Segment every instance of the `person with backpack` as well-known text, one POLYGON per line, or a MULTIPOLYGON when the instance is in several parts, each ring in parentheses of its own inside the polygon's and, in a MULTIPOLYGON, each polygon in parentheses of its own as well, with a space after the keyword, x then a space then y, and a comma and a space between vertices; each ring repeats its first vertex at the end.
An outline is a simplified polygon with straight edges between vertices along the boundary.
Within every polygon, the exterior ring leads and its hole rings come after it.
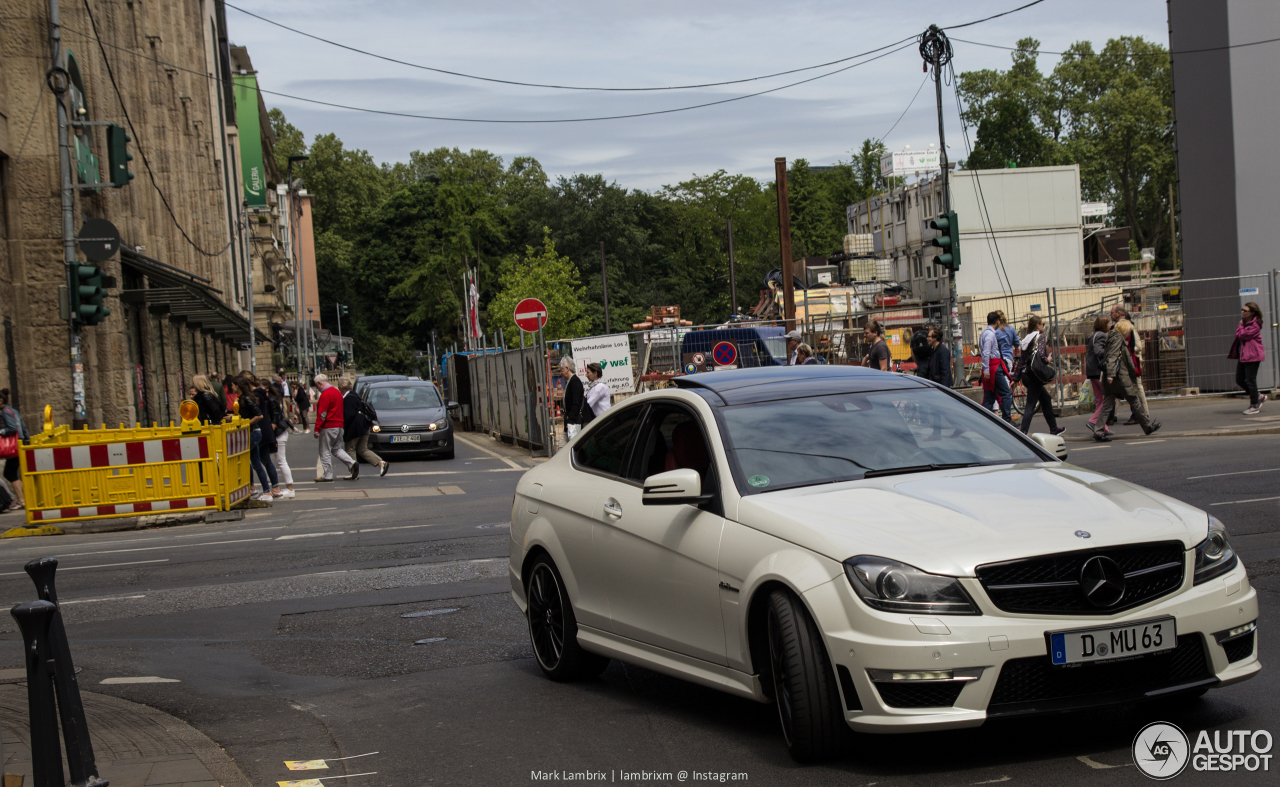
POLYGON ((1058 435, 1065 431, 1065 427, 1059 427, 1053 409, 1053 399, 1046 386, 1057 374, 1051 365, 1053 354, 1049 351, 1041 317, 1033 315, 1028 320, 1025 335, 1020 342, 1020 352, 1014 367, 1013 380, 1021 380, 1027 391, 1025 411, 1020 426, 1024 434, 1030 434, 1030 426, 1038 406, 1043 414, 1052 435, 1058 435))
POLYGON ((369 448, 369 436, 373 424, 376 419, 376 411, 357 394, 353 391, 349 380, 343 378, 338 381, 338 386, 342 394, 345 450, 357 463, 362 458, 370 464, 378 467, 380 477, 385 476, 389 469, 389 464, 369 448))
POLYGON ((1112 439, 1113 431, 1109 429, 1107 415, 1104 411, 1105 397, 1102 381, 1102 371, 1106 350, 1107 335, 1111 326, 1111 318, 1107 315, 1099 315, 1094 321, 1092 334, 1085 339, 1085 374, 1091 385, 1095 404, 1094 414, 1085 424, 1093 434, 1096 441, 1108 442, 1112 439))
POLYGON ((288 439, 293 427, 285 412, 285 404, 288 400, 284 396, 278 383, 272 383, 264 387, 266 395, 266 413, 276 440, 276 449, 271 455, 278 480, 284 485, 285 489, 279 490, 283 499, 295 498, 291 469, 288 464, 286 453, 288 439))
POLYGON ((1106 337, 1106 350, 1103 362, 1102 373, 1104 380, 1103 386, 1106 396, 1104 403, 1104 412, 1109 412, 1115 407, 1117 399, 1122 398, 1128 401, 1136 419, 1148 436, 1160 428, 1161 424, 1152 420, 1139 399, 1139 383, 1127 342, 1133 330, 1133 324, 1128 319, 1121 319, 1113 327, 1106 337))
POLYGON ((306 382, 300 382, 294 396, 294 400, 298 409, 299 419, 303 428, 303 433, 308 433, 310 429, 307 424, 307 413, 311 406, 311 399, 308 394, 306 382))

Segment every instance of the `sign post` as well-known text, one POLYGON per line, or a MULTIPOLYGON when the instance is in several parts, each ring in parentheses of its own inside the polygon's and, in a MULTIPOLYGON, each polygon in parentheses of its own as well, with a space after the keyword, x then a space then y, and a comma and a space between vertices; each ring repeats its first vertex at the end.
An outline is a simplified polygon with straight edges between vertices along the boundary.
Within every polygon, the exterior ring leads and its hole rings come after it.
POLYGON ((539 391, 530 404, 530 410, 534 416, 529 428, 530 448, 532 456, 533 433, 541 428, 537 414, 540 409, 536 401, 545 394, 548 416, 548 433, 544 433, 547 442, 547 457, 552 456, 554 451, 554 430, 551 415, 551 400, 547 375, 547 355, 542 330, 548 319, 548 311, 544 303, 536 298, 524 298, 514 307, 513 320, 521 331, 521 343, 523 349, 525 332, 536 334, 532 338, 535 352, 539 357, 539 369, 535 371, 534 379, 539 391))

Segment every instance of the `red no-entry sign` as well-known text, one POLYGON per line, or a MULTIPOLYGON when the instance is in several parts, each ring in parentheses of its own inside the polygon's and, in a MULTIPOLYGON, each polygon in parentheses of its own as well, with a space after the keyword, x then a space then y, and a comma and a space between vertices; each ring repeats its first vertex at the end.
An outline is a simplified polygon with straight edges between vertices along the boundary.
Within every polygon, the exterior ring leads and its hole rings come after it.
POLYGON ((514 321, 521 330, 528 332, 535 332, 547 323, 548 316, 547 307, 537 298, 527 298, 520 301, 514 309, 514 321))

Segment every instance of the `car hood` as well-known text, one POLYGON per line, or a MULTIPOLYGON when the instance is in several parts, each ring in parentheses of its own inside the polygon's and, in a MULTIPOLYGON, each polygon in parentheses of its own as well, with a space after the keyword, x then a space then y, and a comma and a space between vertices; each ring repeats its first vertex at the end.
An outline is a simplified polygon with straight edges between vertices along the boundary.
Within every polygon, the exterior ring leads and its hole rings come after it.
POLYGON ((431 408, 399 409, 376 409, 379 424, 382 428, 395 427, 405 424, 422 426, 445 418, 445 407, 433 407, 431 408))
POLYGON ((1063 463, 1043 463, 938 471, 788 490, 744 497, 738 507, 738 521, 839 561, 858 555, 872 555, 899 560, 929 572, 957 576, 972 576, 977 565, 1029 556, 1146 541, 1177 540, 1190 549, 1207 536, 1208 514, 1168 497, 1112 477, 1063 463))

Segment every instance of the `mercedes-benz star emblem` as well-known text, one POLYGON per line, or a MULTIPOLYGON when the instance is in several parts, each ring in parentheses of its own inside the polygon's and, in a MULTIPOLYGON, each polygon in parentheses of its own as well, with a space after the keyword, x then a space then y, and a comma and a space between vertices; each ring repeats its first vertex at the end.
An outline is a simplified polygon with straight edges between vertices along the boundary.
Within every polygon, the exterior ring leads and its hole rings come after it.
POLYGON ((401 426, 401 431, 403 432, 407 432, 409 431, 409 427, 406 423, 401 426))
POLYGON ((1091 537, 1091 535, 1088 531, 1080 530, 1075 531, 1075 536, 1083 539, 1087 539, 1091 537))
POLYGON ((1115 561, 1105 556, 1094 556, 1086 561, 1082 568, 1079 583, 1085 596, 1093 606, 1103 608, 1113 606, 1123 597, 1125 590, 1125 579, 1123 571, 1115 561))

